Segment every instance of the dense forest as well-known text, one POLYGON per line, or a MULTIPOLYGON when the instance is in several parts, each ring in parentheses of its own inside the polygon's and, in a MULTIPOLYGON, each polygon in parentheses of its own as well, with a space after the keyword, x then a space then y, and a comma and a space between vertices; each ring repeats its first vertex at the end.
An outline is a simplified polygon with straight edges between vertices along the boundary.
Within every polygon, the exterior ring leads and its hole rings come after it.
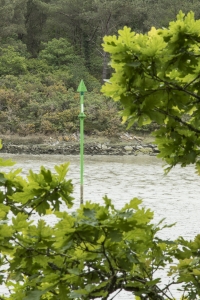
POLYGON ((0 36, 0 130, 2 134, 17 134, 21 135, 38 134, 51 134, 65 136, 78 130, 79 122, 78 116, 79 112, 79 95, 76 91, 80 80, 83 79, 88 90, 85 96, 85 112, 87 116, 85 120, 85 130, 87 134, 101 133, 109 135, 113 135, 125 129, 125 125, 121 125, 121 119, 118 113, 120 106, 99 92, 104 79, 109 78, 112 71, 109 65, 109 55, 103 51, 102 44, 104 35, 115 35, 119 29, 127 26, 138 33, 146 33, 152 26, 159 27, 164 27, 175 18, 180 9, 184 12, 194 11, 196 19, 200 18, 200 0, 194 0, 84 0, 14 0, 0 0, 0 23, 1 27, 0 36))

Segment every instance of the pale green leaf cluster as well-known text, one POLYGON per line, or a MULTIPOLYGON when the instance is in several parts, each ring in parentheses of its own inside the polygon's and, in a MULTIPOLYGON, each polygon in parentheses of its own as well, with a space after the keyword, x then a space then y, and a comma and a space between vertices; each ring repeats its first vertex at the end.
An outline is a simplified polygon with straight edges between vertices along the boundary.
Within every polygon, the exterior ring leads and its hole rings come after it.
POLYGON ((105 36, 103 46, 104 50, 110 54, 111 61, 111 65, 114 71, 108 83, 103 84, 102 91, 105 95, 112 98, 116 101, 120 101, 123 107, 122 116, 124 122, 128 122, 129 127, 136 123, 140 126, 155 122, 159 125, 159 129, 154 133, 155 141, 160 151, 159 157, 163 159, 172 167, 179 163, 183 166, 192 163, 196 164, 197 171, 199 174, 200 134, 200 42, 200 20, 195 20, 193 11, 186 15, 180 12, 175 21, 169 23, 169 27, 160 29, 153 28, 146 34, 136 34, 126 27, 118 32, 118 36, 105 36))

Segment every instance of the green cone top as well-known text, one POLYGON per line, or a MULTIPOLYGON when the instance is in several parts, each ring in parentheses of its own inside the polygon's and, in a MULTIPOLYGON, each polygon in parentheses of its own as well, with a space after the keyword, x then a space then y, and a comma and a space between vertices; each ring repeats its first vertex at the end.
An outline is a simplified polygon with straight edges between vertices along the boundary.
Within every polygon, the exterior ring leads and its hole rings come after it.
POLYGON ((87 89, 85 85, 83 80, 81 80, 77 90, 77 92, 83 93, 81 92, 87 92, 87 89))

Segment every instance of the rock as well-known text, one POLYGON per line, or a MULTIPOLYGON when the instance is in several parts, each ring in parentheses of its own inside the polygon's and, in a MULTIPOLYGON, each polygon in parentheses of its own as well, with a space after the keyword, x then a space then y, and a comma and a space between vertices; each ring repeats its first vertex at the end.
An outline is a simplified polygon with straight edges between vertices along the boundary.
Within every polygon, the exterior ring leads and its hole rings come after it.
POLYGON ((107 150, 108 147, 104 144, 102 144, 101 147, 102 150, 107 150))
POLYGON ((156 146, 153 150, 154 153, 159 153, 160 152, 158 148, 156 146))
POLYGON ((147 145, 152 148, 156 148, 156 145, 152 144, 147 145))
POLYGON ((146 147, 138 149, 134 152, 138 155, 139 154, 147 154, 147 155, 153 152, 153 149, 149 147, 146 147))
POLYGON ((123 148, 127 151, 132 151, 133 149, 133 147, 132 146, 128 146, 128 145, 123 148))

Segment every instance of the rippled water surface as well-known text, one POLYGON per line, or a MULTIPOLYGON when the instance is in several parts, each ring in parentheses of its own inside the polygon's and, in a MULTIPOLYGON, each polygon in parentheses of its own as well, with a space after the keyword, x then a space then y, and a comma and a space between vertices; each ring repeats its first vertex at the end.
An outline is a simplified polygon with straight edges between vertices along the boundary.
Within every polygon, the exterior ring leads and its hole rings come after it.
MULTIPOLYGON (((89 200, 95 202, 102 203, 102 196, 106 195, 112 199, 117 208, 121 208, 127 202, 134 197, 138 197, 142 199, 145 206, 150 208, 154 211, 155 221, 156 222, 163 218, 166 218, 166 223, 170 224, 176 222, 176 226, 163 230, 163 235, 167 238, 175 238, 181 235, 187 238, 192 238, 199 232, 200 218, 200 198, 199 200, 200 190, 199 177, 195 173, 193 165, 186 168, 175 167, 166 177, 164 174, 161 161, 154 157, 148 156, 85 156, 84 171, 84 201, 89 200)), ((23 174, 27 174, 28 170, 31 169, 35 171, 39 171, 41 164, 52 170, 55 165, 68 161, 70 162, 70 169, 68 177, 72 179, 74 186, 75 207, 79 207, 80 189, 80 180, 79 157, 75 156, 37 155, 39 156, 27 155, 19 155, 3 154, 2 157, 7 158, 12 158, 17 163, 15 167, 23 169, 23 174)), ((114 299, 133 299, 130 293, 121 293, 114 299)))

